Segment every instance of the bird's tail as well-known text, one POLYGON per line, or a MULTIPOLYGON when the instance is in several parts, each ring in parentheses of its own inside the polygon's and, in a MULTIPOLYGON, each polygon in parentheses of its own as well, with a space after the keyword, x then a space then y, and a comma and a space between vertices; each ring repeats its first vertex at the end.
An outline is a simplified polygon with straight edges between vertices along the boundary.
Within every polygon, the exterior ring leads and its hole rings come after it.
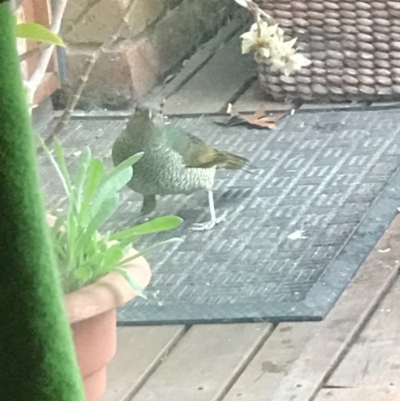
POLYGON ((252 167, 248 159, 244 157, 237 154, 225 151, 219 151, 219 155, 221 156, 221 160, 220 167, 227 169, 240 170, 240 169, 246 171, 251 172, 252 167))

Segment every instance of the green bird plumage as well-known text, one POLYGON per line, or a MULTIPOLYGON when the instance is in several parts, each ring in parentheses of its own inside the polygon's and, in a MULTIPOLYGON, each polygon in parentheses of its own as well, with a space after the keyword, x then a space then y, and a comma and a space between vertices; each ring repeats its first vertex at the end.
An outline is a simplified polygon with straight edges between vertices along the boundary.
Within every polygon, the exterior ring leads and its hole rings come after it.
POLYGON ((113 144, 112 153, 113 165, 117 165, 135 153, 144 152, 143 156, 133 167, 133 175, 128 187, 134 191, 142 194, 144 198, 142 210, 143 215, 150 213, 156 208, 156 195, 179 194, 188 194, 201 190, 208 190, 211 216, 211 220, 204 224, 198 224, 192 228, 198 230, 211 229, 224 218, 216 218, 213 199, 213 187, 215 174, 218 167, 230 169, 239 169, 248 166, 248 159, 230 152, 219 151, 208 145, 199 138, 176 127, 164 124, 164 119, 158 105, 141 104, 136 109, 134 114, 130 119, 126 127, 113 144))

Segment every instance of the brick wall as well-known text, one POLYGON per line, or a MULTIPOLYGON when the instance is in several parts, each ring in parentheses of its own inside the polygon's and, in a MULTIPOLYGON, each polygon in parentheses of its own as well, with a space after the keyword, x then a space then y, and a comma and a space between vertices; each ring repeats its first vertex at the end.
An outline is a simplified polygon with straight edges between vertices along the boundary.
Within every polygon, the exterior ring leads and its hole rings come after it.
MULTIPOLYGON (((83 102, 93 103, 101 107, 121 108, 129 104, 131 96, 131 84, 139 95, 147 93, 156 83, 160 82, 201 44, 213 36, 237 7, 233 0, 138 0, 129 17, 128 27, 121 34, 113 51, 102 56, 94 67, 82 97, 83 102)), ((74 87, 87 59, 109 36, 120 22, 130 0, 69 0, 63 24, 62 32, 67 48, 68 82, 64 87, 68 93, 68 88, 74 87)))

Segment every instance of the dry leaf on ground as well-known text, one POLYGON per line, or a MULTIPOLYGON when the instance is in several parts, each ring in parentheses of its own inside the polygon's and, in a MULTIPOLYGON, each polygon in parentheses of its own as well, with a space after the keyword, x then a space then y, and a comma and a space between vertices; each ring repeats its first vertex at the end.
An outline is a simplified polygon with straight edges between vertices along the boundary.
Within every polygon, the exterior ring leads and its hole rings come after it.
POLYGON ((228 126, 239 125, 243 124, 250 125, 262 128, 277 129, 276 123, 289 113, 285 112, 276 114, 270 116, 266 116, 266 111, 264 105, 260 105, 256 112, 251 115, 247 115, 241 114, 235 110, 233 106, 229 104, 227 111, 230 114, 227 120, 217 122, 217 123, 228 126))

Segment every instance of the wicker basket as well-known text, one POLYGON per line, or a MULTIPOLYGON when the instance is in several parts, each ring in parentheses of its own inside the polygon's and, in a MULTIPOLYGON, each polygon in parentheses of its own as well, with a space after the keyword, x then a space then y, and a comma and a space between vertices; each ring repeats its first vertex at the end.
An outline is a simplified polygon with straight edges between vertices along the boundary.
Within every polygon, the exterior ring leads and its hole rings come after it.
POLYGON ((259 80, 264 90, 277 100, 294 99, 334 101, 391 99, 400 97, 400 1, 374 0, 357 1, 353 0, 254 0, 260 7, 277 20, 288 36, 298 38, 297 45, 304 55, 312 61, 311 65, 288 77, 269 71, 267 64, 259 64, 259 80))

